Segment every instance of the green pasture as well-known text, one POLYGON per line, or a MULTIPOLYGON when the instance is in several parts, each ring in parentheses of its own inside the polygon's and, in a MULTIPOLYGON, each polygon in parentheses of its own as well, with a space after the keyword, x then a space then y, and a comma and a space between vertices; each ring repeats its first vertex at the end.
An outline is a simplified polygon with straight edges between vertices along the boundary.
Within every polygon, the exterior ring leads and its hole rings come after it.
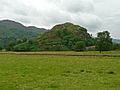
MULTIPOLYGON (((8 54, 0 54, 0 90, 120 90, 120 57, 81 57, 63 56, 54 56, 26 55, 22 55, 10 54, 6 53, 8 54)), ((119 54, 119 52, 109 52, 109 54, 119 54)), ((70 54, 74 52, 55 52, 58 53, 68 53, 70 54)), ((48 52, 51 53, 56 53, 54 52, 48 52)), ((93 53, 94 55, 94 52, 90 52, 93 53)))

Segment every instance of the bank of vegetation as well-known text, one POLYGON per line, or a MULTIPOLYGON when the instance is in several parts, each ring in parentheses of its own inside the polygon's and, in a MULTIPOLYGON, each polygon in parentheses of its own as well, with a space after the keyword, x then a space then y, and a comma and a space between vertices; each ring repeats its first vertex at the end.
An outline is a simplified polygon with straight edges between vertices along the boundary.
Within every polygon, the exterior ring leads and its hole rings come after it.
MULTIPOLYGON (((99 52, 105 51, 120 50, 120 44, 113 43, 112 40, 111 35, 110 37, 110 32, 106 31, 100 32, 97 33, 97 37, 94 37, 90 34, 89 34, 87 29, 78 25, 75 25, 71 23, 63 23, 65 24, 60 24, 55 26, 50 30, 44 30, 38 29, 34 31, 40 30, 38 31, 43 33, 35 35, 37 34, 30 32, 27 34, 34 34, 34 38, 30 37, 23 37, 14 39, 4 40, 3 39, 4 43, 7 42, 6 44, 0 44, 0 50, 5 51, 9 51, 24 52, 28 52, 45 51, 78 51, 76 52, 83 51, 101 51, 99 52)), ((19 25, 19 29, 23 30, 25 27, 21 25, 20 26, 18 22, 16 26, 17 29, 19 25), (20 28, 21 26, 23 28, 20 28)), ((30 26, 28 31, 32 29, 34 32, 33 28, 35 29, 35 27, 31 27, 30 26)), ((12 26, 7 26, 9 27, 5 27, 9 32, 8 28, 12 26)), ((1 23, 0 22, 0 27, 2 27, 2 26, 1 23)), ((4 20, 4 23, 2 23, 3 24, 6 22, 4 20)), ((3 27, 2 30, 4 30, 4 28, 3 27)), ((11 23, 16 23, 14 22, 13 22, 11 23)), ((18 29, 15 30, 18 31, 18 29)), ((14 36, 16 37, 15 34, 14 36)), ((10 30, 12 30, 11 28, 10 30)), ((2 43, 1 41, 0 43, 2 43)), ((12 27, 13 29, 13 26, 12 27)))

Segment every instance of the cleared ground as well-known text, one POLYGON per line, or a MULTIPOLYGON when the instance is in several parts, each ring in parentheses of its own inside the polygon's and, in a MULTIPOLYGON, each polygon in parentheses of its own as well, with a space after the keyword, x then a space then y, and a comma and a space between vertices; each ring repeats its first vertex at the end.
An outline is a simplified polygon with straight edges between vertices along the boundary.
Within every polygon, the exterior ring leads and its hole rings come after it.
MULTIPOLYGON (((120 90, 120 57, 86 57, 58 56, 52 56, 30 55, 4 54, 0 54, 0 90, 120 90)), ((58 53, 72 53, 73 55, 73 52, 55 52, 58 53)), ((119 54, 119 52, 113 53, 112 51, 112 54, 119 54)), ((53 52, 48 52, 51 53, 55 53, 53 52)), ((111 52, 108 53, 111 54, 111 52)))

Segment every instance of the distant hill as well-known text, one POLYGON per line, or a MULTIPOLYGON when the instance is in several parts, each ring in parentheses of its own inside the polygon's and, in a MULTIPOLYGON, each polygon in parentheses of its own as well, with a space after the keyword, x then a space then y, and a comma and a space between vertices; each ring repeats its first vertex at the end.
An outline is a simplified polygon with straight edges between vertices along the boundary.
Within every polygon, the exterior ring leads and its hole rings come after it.
POLYGON ((27 27, 23 25, 20 23, 14 21, 8 20, 4 20, 0 21, 0 45, 3 46, 7 45, 10 40, 13 41, 17 39, 24 39, 22 38, 32 39, 36 37, 41 34, 42 34, 47 31, 47 30, 43 28, 39 28, 32 26, 27 27))
POLYGON ((118 43, 119 44, 120 43, 120 39, 113 39, 113 43, 118 43))
POLYGON ((45 33, 40 37, 37 39, 39 40, 37 40, 41 48, 41 49, 46 50, 58 50, 56 51, 61 50, 72 50, 77 42, 80 41, 84 41, 87 46, 93 45, 92 44, 92 38, 90 34, 88 32, 87 34, 87 29, 84 28, 78 25, 74 25, 74 24, 67 22, 69 23, 60 24, 55 26, 49 31, 45 33))

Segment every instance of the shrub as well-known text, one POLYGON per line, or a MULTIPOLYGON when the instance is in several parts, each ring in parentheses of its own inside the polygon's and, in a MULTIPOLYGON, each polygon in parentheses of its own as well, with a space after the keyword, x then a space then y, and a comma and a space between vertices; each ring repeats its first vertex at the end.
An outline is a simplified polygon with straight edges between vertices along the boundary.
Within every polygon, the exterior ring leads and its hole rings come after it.
POLYGON ((29 51, 30 51, 30 45, 27 43, 21 43, 23 44, 19 44, 15 46, 14 47, 14 51, 22 52, 29 51))
POLYGON ((0 45, 0 50, 2 50, 2 47, 0 45))
POLYGON ((85 51, 85 48, 86 46, 84 41, 79 41, 75 44, 74 49, 74 51, 85 51))

